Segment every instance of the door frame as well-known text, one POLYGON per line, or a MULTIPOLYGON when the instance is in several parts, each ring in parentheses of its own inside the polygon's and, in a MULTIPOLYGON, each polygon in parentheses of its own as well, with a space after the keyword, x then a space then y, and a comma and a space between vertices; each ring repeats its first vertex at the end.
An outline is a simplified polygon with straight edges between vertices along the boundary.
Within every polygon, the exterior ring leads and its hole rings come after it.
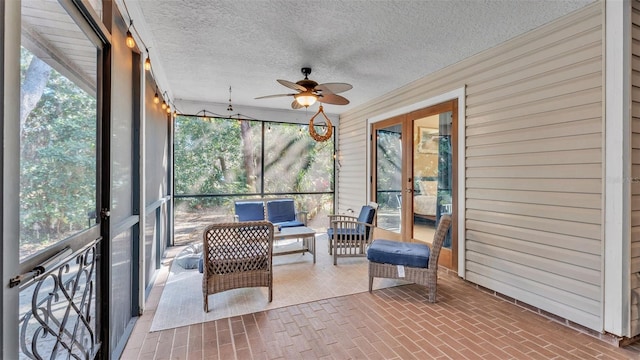
POLYGON ((366 162, 367 172, 366 193, 369 201, 372 201, 373 182, 373 173, 372 164, 373 156, 372 151, 373 145, 372 124, 445 102, 457 99, 457 125, 453 130, 457 139, 456 150, 457 165, 456 174, 457 188, 455 189, 457 197, 454 206, 456 213, 456 220, 452 226, 456 227, 458 238, 457 245, 457 272, 460 277, 465 278, 465 246, 466 238, 465 225, 466 217, 465 213, 466 209, 466 170, 466 156, 465 152, 466 144, 466 120, 465 116, 466 102, 466 90, 464 86, 439 95, 391 110, 381 114, 373 116, 367 119, 366 135, 367 143, 367 150, 366 162))

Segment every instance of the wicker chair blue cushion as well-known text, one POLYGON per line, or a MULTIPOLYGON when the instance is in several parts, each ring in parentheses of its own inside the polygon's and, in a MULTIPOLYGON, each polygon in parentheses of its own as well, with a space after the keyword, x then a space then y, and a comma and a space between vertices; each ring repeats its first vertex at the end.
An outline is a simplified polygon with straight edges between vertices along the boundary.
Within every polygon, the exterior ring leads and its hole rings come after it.
POLYGON ((235 213, 238 218, 238 221, 259 221, 264 220, 264 203, 261 201, 254 202, 235 202, 235 213))
POLYGON ((367 252, 367 256, 368 260, 377 263, 397 265, 401 265, 410 267, 427 268, 430 254, 430 248, 426 244, 408 243, 380 239, 376 239, 371 244, 367 252))

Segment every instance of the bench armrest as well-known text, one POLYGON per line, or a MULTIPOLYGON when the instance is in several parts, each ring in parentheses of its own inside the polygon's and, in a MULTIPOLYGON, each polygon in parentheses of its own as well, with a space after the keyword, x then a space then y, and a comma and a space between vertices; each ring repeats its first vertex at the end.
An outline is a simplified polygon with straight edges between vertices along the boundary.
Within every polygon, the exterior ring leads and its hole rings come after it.
POLYGON ((296 220, 301 222, 305 225, 303 226, 307 226, 308 214, 308 212, 306 211, 300 211, 296 212, 296 220))

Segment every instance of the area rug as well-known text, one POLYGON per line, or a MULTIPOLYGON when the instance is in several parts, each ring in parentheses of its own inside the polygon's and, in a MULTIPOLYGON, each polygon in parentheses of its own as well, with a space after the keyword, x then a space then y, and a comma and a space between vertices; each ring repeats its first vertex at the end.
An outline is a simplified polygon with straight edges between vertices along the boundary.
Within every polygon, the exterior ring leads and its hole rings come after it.
MULTIPOLYGON (((332 258, 328 253, 326 234, 317 236, 317 245, 316 264, 313 264, 313 257, 310 253, 273 256, 274 280, 273 301, 269 304, 267 288, 246 288, 231 290, 209 296, 209 312, 205 313, 203 308, 202 275, 197 270, 185 270, 174 261, 172 265, 150 328, 152 332, 194 324, 276 308, 368 291, 368 263, 365 257, 339 258, 337 267, 333 265, 332 258)), ((406 284, 405 281, 375 278, 374 289, 406 284)))

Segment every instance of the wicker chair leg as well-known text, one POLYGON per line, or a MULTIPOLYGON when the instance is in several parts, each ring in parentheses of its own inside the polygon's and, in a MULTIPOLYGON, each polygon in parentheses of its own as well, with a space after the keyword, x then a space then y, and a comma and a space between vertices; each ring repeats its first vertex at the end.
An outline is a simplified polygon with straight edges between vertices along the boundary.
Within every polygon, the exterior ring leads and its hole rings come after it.
POLYGON ((272 295, 273 289, 273 285, 272 285, 270 286, 269 287, 269 302, 272 302, 272 295))
POLYGON ((208 294, 204 293, 203 296, 204 294, 204 300, 203 298, 204 306, 204 310, 205 312, 209 312, 208 305, 208 294))
POLYGON ((428 300, 431 304, 436 302, 437 294, 437 274, 434 272, 430 272, 427 277, 428 279, 428 300))
POLYGON ((369 293, 373 293, 372 292, 373 281, 374 277, 370 275, 369 278, 369 293))

